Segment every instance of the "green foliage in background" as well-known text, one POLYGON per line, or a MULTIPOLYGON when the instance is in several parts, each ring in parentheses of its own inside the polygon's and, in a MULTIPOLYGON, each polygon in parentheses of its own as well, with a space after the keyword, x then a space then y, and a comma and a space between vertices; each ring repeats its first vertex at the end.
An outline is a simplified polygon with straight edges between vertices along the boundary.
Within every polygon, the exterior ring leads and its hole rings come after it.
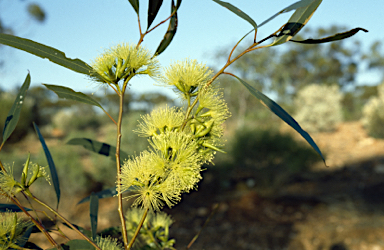
POLYGON ((363 113, 362 122, 364 127, 366 128, 369 135, 378 138, 384 138, 384 111, 383 113, 384 107, 384 83, 377 86, 377 90, 378 94, 370 98, 363 108, 363 113))
POLYGON ((295 106, 295 118, 305 129, 311 132, 331 132, 335 130, 337 125, 343 120, 342 111, 342 105, 341 107, 342 94, 337 85, 331 85, 311 84, 300 90, 294 100, 295 106))
MULTIPOLYGON (((215 72, 205 65, 192 59, 176 61, 166 68, 161 68, 158 56, 170 46, 178 27, 178 11, 182 0, 172 1, 168 9, 170 15, 155 25, 155 21, 163 1, 149 0, 146 30, 142 22, 139 0, 128 0, 137 15, 140 39, 137 43, 121 43, 106 49, 89 64, 77 58, 69 58, 60 50, 31 40, 7 34, 0 34, 0 43, 19 49, 86 76, 112 93, 105 92, 106 98, 94 98, 64 86, 43 84, 58 96, 49 100, 51 104, 61 97, 68 101, 64 109, 50 108, 46 116, 52 121, 51 128, 46 130, 48 137, 55 137, 50 130, 57 129, 65 131, 60 137, 71 137, 65 146, 60 146, 58 138, 44 138, 37 124, 33 124, 48 166, 44 167, 32 162, 29 154, 23 166, 0 163, 0 195, 17 206, 8 206, 16 212, 23 211, 52 246, 57 249, 174 249, 175 240, 169 237, 169 228, 172 222, 170 217, 160 212, 164 206, 172 207, 181 202, 182 195, 198 188, 206 164, 212 163, 217 153, 224 153, 224 142, 225 122, 231 116, 222 87, 217 80, 219 76, 226 75, 235 78, 248 93, 235 92, 229 94, 248 101, 252 96, 284 122, 293 128, 314 150, 310 150, 297 143, 292 137, 267 130, 247 129, 242 125, 231 144, 229 157, 237 169, 248 169, 255 172, 257 185, 274 186, 291 173, 305 170, 315 161, 314 154, 325 162, 323 154, 309 134, 276 102, 257 89, 266 90, 266 84, 282 98, 290 95, 296 90, 297 80, 302 76, 304 82, 322 78, 323 70, 314 71, 315 65, 321 64, 326 72, 336 71, 336 76, 347 77, 339 85, 346 86, 354 79, 356 68, 351 54, 331 45, 328 60, 318 62, 314 55, 324 51, 313 45, 342 40, 366 29, 358 28, 334 34, 340 30, 333 29, 331 34, 324 32, 318 35, 327 36, 317 39, 292 39, 307 23, 322 1, 318 0, 303 0, 286 7, 259 25, 248 15, 230 3, 214 0, 218 4, 253 26, 252 30, 239 40, 225 56, 226 62, 215 72), (114 187, 87 196, 80 203, 89 202, 91 231, 71 223, 59 210, 61 194, 86 193, 89 179, 107 183, 105 179, 114 180, 114 187), (271 71, 274 55, 259 53, 263 58, 273 60, 254 64, 255 70, 250 76, 231 68, 242 57, 254 51, 283 44, 288 42, 308 44, 311 49, 296 51, 292 48, 278 63, 284 65, 285 72, 279 66, 271 71), (182 106, 174 106, 174 101, 159 95, 140 96, 137 100, 146 104, 134 113, 130 105, 135 97, 127 94, 132 78, 152 77, 161 84, 174 90, 182 106), (116 197, 120 227, 116 236, 116 228, 97 233, 99 199, 116 197), (281 28, 258 41, 258 29, 279 15, 294 10, 293 14, 281 28), (153 53, 142 44, 148 34, 167 21, 169 27, 153 53), (36 203, 43 207, 44 213, 56 227, 48 232, 44 223, 37 215, 42 209, 36 209, 36 203), (58 220, 75 232, 83 240, 70 240, 59 227, 58 220), (87 161, 86 157, 90 152, 106 156, 112 163, 87 161), (297 68, 292 58, 299 59, 305 54, 309 67, 297 68), (60 245, 51 235, 53 229, 68 241, 60 245), (263 77, 258 77, 253 85, 253 77, 260 66, 260 73, 268 75, 270 82, 263 82, 263 77), (36 183, 39 178, 52 183, 53 190, 36 183), (124 208, 123 198, 132 201, 133 210, 124 208), (254 33, 253 41, 245 42, 244 37, 254 33), (27 199, 27 209, 21 205, 19 198, 27 199), (101 119, 101 114, 110 121, 111 127, 101 119), (143 141, 131 135, 132 129, 143 141), (81 102, 82 106, 73 107, 74 102, 81 102), (341 61, 347 61, 346 67, 339 65, 341 61), (12 169, 22 167, 21 174, 12 169), (339 51, 340 55, 334 55, 332 49, 339 51), (248 43, 242 47, 238 46, 240 42, 248 43), (291 52, 298 53, 298 57, 291 56, 291 52), (81 146, 90 151, 85 153, 81 146), (101 137, 107 142, 99 142, 101 137)), ((31 80, 29 73, 5 120, 1 150, 17 124, 31 80)), ((30 236, 26 233, 24 243, 14 240, 18 216, 14 215, 13 227, 7 228, 0 236, 0 242, 11 242, 6 248, 22 249, 30 236)), ((28 9, 39 20, 44 20, 45 14, 36 4, 28 9)), ((244 119, 248 111, 243 107, 245 103, 231 103, 239 109, 239 120, 244 119)), ((251 62, 239 65, 248 71, 251 62)), ((38 163, 45 162, 41 153, 37 158, 38 163)), ((189 243, 187 250, 199 236, 200 232, 189 243)), ((43 105, 35 104, 34 111, 41 109, 43 105)), ((323 82, 328 83, 332 77, 325 76, 323 82)), ((34 97, 38 104, 39 95, 35 93, 34 97)), ((43 120, 44 115, 40 114, 37 119, 43 120)))
POLYGON ((234 168, 233 176, 236 176, 236 172, 240 169, 244 170, 248 175, 239 178, 247 178, 254 179, 255 185, 259 187, 272 187, 279 184, 293 174, 299 172, 305 171, 309 169, 311 165, 319 160, 315 153, 306 145, 298 141, 288 134, 281 134, 278 130, 249 128, 237 131, 231 142, 231 148, 229 157, 234 168))

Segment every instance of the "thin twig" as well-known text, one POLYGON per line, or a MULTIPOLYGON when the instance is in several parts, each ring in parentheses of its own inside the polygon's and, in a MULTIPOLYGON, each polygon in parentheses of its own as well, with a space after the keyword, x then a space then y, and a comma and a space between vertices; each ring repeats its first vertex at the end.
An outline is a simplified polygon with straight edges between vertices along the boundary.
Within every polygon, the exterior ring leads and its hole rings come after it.
POLYGON ((217 202, 216 205, 215 203, 212 211, 202 227, 196 235, 195 235, 186 248, 188 250, 197 239, 203 230, 207 225, 208 223, 216 212, 217 212, 219 205, 217 202))
POLYGON ((137 237, 144 222, 148 213, 149 208, 146 208, 144 211, 143 215, 139 223, 134 235, 133 236, 129 244, 127 250, 128 248, 128 250, 132 248, 134 242, 137 237))
POLYGON ((67 224, 75 231, 98 250, 103 250, 99 247, 90 239, 80 231, 71 223, 64 217, 59 213, 48 205, 42 201, 40 200, 32 194, 30 193, 32 199, 52 212, 54 214, 67 224))
POLYGON ((127 85, 129 81, 133 76, 133 73, 131 76, 126 79, 123 85, 122 89, 119 94, 119 111, 117 125, 117 133, 116 152, 115 157, 116 157, 117 179, 118 213, 119 213, 122 230, 123 241, 124 243, 125 249, 128 249, 128 239, 124 214, 122 197, 121 188, 121 180, 120 176, 121 172, 120 149, 121 143, 121 128, 122 124, 123 112, 124 96, 127 85))
POLYGON ((8 198, 26 214, 36 226, 46 237, 51 244, 59 250, 61 249, 60 245, 58 245, 52 237, 46 230, 43 226, 42 224, 41 224, 37 221, 28 213, 17 199, 18 198, 14 197, 8 195, 8 198))

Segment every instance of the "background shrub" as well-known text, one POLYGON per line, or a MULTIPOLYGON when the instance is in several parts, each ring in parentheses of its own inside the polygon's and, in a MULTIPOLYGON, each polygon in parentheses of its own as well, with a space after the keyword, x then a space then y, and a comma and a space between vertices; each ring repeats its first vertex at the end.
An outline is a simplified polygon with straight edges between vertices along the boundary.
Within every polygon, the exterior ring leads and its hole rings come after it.
POLYGON ((338 123, 342 121, 342 104, 341 106, 342 96, 337 85, 330 86, 314 84, 310 84, 299 91, 294 101, 294 104, 296 111, 295 119, 303 128, 309 132, 327 132, 334 131, 338 123))
POLYGON ((363 108, 363 113, 362 122, 368 133, 371 136, 379 138, 384 138, 384 126, 383 128, 384 120, 384 82, 377 87, 378 95, 370 98, 363 108))
POLYGON ((216 164, 220 167, 223 166, 229 178, 236 182, 247 181, 252 180, 257 187, 272 187, 284 183, 292 174, 309 169, 311 165, 320 159, 314 150, 305 144, 297 141, 290 134, 281 134, 278 130, 261 129, 243 129, 237 131, 231 142, 232 147, 229 152, 228 156, 220 157, 216 164))

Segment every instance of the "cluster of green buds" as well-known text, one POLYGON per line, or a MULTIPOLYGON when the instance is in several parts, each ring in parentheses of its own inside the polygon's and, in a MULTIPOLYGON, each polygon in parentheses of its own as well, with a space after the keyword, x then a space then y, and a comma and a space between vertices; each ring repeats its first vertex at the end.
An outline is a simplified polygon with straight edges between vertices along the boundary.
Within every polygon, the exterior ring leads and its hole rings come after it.
MULTIPOLYGON (((145 220, 140 230, 140 233, 133 246, 133 249, 174 249, 173 246, 175 244, 175 240, 169 238, 169 229, 173 222, 170 216, 163 212, 154 213, 153 211, 149 211, 145 220)), ((138 208, 129 208, 125 214, 126 226, 129 238, 132 238, 142 218, 144 211, 138 208)))
POLYGON ((132 193, 126 198, 135 198, 133 206, 140 206, 153 210, 160 210, 165 203, 170 207, 180 201, 182 193, 188 192, 196 187, 201 178, 202 164, 212 161, 215 151, 224 152, 220 149, 222 145, 221 140, 223 133, 223 123, 230 115, 229 111, 220 89, 210 83, 212 76, 212 71, 203 64, 199 64, 194 60, 188 60, 177 62, 169 67, 162 78, 163 83, 175 87, 175 90, 186 103, 186 108, 171 108, 167 106, 153 110, 150 114, 143 116, 136 131, 141 136, 147 137, 151 147, 139 155, 126 161, 122 167, 120 178, 121 192, 128 190, 132 193))
POLYGON ((22 248, 18 245, 26 239, 23 236, 26 231, 33 225, 32 222, 21 219, 18 217, 17 213, 9 212, 0 212, 0 249, 20 249, 22 248))
POLYGON ((20 182, 16 181, 13 175, 13 166, 5 166, 4 170, 0 170, 0 194, 6 197, 11 196, 11 197, 15 196, 18 192, 24 191, 28 195, 30 195, 29 187, 39 178, 44 177, 48 183, 50 180, 48 173, 47 175, 46 167, 43 167, 35 163, 30 163, 30 155, 28 155, 28 159, 24 165, 23 171, 21 175, 20 182))
POLYGON ((117 84, 122 79, 132 78, 135 75, 148 75, 156 78, 159 72, 159 65, 157 59, 151 56, 150 52, 143 47, 138 47, 135 45, 122 43, 107 50, 93 61, 91 65, 95 72, 103 78, 93 77, 94 80, 99 82, 117 84))

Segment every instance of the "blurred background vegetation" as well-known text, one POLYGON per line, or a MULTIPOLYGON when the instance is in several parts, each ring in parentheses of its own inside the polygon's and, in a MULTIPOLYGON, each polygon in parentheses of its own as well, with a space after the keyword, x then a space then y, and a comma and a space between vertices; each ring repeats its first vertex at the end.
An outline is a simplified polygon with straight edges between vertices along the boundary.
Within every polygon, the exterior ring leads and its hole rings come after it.
MULTIPOLYGON (((354 39, 319 45, 305 45, 290 43, 285 50, 266 49, 246 55, 237 63, 232 66, 232 71, 257 88, 270 96, 298 120, 302 117, 306 118, 310 115, 322 122, 321 126, 306 119, 299 121, 303 128, 314 133, 324 131, 334 131, 340 122, 365 120, 366 128, 372 130, 372 135, 378 137, 384 135, 384 127, 380 126, 375 115, 370 114, 370 121, 363 112, 363 107, 373 98, 379 98, 378 85, 355 85, 356 78, 361 71, 384 71, 384 55, 380 53, 381 42, 373 43, 368 53, 361 50, 361 42, 354 39), (317 97, 304 91, 309 86, 319 86, 320 89, 312 91, 317 97), (331 114, 337 114, 336 118, 331 118, 331 114)), ((0 155, 5 162, 14 161, 16 155, 24 153, 19 145, 29 143, 34 139, 32 122, 35 122, 42 130, 46 139, 52 141, 51 150, 57 154, 57 165, 67 170, 62 172, 63 179, 71 180, 74 175, 80 179, 71 184, 71 192, 82 190, 86 193, 97 191, 114 185, 115 167, 109 160, 73 146, 65 145, 66 141, 76 137, 85 137, 113 145, 115 141, 114 127, 104 114, 90 106, 60 99, 52 92, 41 85, 30 89, 22 110, 22 118, 8 143, 0 155)), ((232 114, 227 123, 226 134, 228 142, 226 147, 227 155, 218 155, 216 164, 228 168, 240 168, 258 177, 252 185, 259 186, 274 185, 292 173, 310 168, 311 164, 319 160, 309 147, 296 141, 291 135, 282 133, 280 129, 281 122, 243 87, 233 79, 223 76, 219 80, 232 114), (284 177, 277 177, 276 173, 284 177)), ((147 141, 133 133, 140 115, 144 114, 161 105, 178 105, 174 98, 153 91, 142 94, 128 93, 126 98, 122 145, 122 149, 130 155, 137 154, 148 146, 147 141)), ((114 117, 117 117, 118 100, 114 94, 105 90, 92 96, 114 117)), ((0 128, 3 128, 7 113, 13 103, 17 90, 5 92, 0 88, 0 128)), ((340 32, 344 27, 333 26, 327 29, 321 28, 315 30, 305 29, 301 37, 321 37, 340 32)), ((2 32, 14 33, 11 28, 2 27, 2 32)), ((224 57, 224 49, 216 53, 217 58, 224 57)), ((40 150, 35 159, 44 161, 40 150)), ((25 160, 22 158, 14 164, 20 164, 25 160)), ((40 20, 44 21, 43 14, 39 14, 40 20)))
MULTIPOLYGON (((361 121, 369 135, 379 138, 384 138, 384 115, 384 90, 382 83, 384 79, 384 55, 381 51, 382 41, 373 42, 368 51, 363 51, 362 42, 353 38, 348 40, 319 45, 306 45, 289 43, 284 50, 266 49, 248 54, 232 66, 230 70, 276 101, 294 117, 306 117, 312 115, 323 123, 319 126, 305 119, 300 123, 304 129, 316 133, 324 131, 336 131, 338 123, 361 121), (378 72, 380 76, 375 85, 356 84, 356 78, 363 72, 378 72), (307 86, 330 87, 314 90, 312 94, 304 93, 307 86), (307 112, 317 106, 321 106, 319 112, 307 112), (330 114, 336 114, 338 118, 330 119, 330 114)), ((116 173, 115 165, 107 158, 90 152, 79 146, 65 145, 72 138, 88 138, 114 145, 116 140, 114 126, 104 114, 90 106, 60 99, 52 92, 41 86, 34 86, 28 90, 18 126, 0 154, 0 158, 3 164, 14 164, 21 171, 27 152, 32 153, 32 160, 42 165, 46 164, 45 156, 33 130, 32 121, 39 126, 47 142, 59 173, 63 193, 69 197, 75 196, 79 199, 84 196, 114 186, 116 173)), ((228 154, 217 154, 215 165, 206 167, 215 177, 213 190, 238 190, 247 189, 260 190, 271 189, 276 190, 293 180, 296 174, 311 170, 313 165, 321 160, 314 150, 291 134, 282 132, 280 119, 275 116, 234 79, 224 76, 219 79, 232 116, 227 122, 225 134, 227 141, 225 149, 228 154)), ((175 98, 154 92, 148 92, 144 94, 127 93, 126 99, 122 143, 122 150, 132 156, 149 147, 146 139, 139 137, 133 132, 141 115, 149 112, 154 108, 164 105, 177 105, 175 98)), ((3 129, 7 114, 13 103, 18 89, 5 92, 0 84, 0 129, 3 129)), ((117 117, 118 101, 114 93, 100 91, 93 96, 113 117, 117 117)), ((345 27, 333 26, 329 28, 305 29, 297 39, 312 37, 322 37, 345 30, 345 27)), ((31 18, 39 22, 44 22, 45 16, 44 10, 38 5, 26 1, 26 8, 31 18)), ((42 182, 36 191, 47 199, 54 200, 52 188, 42 182)), ((17 30, 3 25, 0 11, 0 33, 16 34, 17 30)), ((224 48, 216 53, 216 58, 225 58, 225 52, 231 48, 224 48)), ((6 57, 3 53, 0 44, 0 71, 6 57)))

